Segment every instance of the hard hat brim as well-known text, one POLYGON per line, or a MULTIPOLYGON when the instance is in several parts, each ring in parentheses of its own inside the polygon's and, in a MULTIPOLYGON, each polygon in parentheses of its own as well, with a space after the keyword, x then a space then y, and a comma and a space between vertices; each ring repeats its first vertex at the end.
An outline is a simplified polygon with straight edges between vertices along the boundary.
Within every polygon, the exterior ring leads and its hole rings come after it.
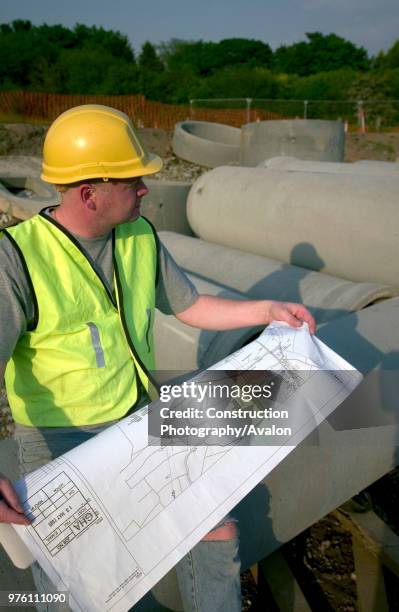
POLYGON ((150 153, 146 153, 144 157, 138 160, 130 160, 126 162, 118 162, 114 164, 107 162, 100 162, 89 164, 76 166, 76 168, 56 168, 47 166, 43 162, 43 170, 41 174, 41 179, 46 182, 54 184, 69 184, 86 180, 102 178, 105 179, 118 179, 133 178, 139 176, 145 176, 157 173, 162 169, 163 163, 162 159, 157 155, 150 153))

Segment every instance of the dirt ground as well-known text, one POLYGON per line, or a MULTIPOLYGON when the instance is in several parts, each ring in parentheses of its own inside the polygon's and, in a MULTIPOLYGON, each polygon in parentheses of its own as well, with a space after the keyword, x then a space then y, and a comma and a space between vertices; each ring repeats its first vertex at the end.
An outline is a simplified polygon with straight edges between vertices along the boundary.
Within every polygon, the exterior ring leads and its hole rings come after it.
POLYGON ((384 161, 399 161, 399 133, 375 133, 363 134, 351 133, 346 135, 345 161, 352 162, 364 159, 384 161))
MULTIPOLYGON (((358 612, 356 597, 356 577, 353 559, 351 537, 350 533, 344 530, 334 517, 329 515, 301 534, 291 542, 283 547, 283 551, 311 605, 312 610, 358 612)), ((349 162, 365 159, 384 161, 399 161, 399 133, 372 133, 368 134, 348 133, 346 139, 345 160, 349 162)), ((144 128, 140 130, 145 147, 167 160, 166 171, 160 178, 171 178, 177 180, 194 180, 205 169, 177 159, 173 154, 171 147, 172 133, 159 129, 144 128)), ((41 126, 22 124, 0 124, 0 155, 26 155, 40 157, 46 128, 41 126)), ((399 477, 399 469, 394 471, 370 487, 368 499, 375 511, 398 533, 399 499, 398 491, 399 477)), ((246 572, 243 581, 243 610, 273 610, 273 604, 257 599, 257 590, 250 572, 246 572)), ((6 405, 5 397, 0 395, 0 420, 3 419, 0 436, 11 435, 12 427, 6 405)), ((7 219, 3 216, 0 222, 6 223, 7 219)))

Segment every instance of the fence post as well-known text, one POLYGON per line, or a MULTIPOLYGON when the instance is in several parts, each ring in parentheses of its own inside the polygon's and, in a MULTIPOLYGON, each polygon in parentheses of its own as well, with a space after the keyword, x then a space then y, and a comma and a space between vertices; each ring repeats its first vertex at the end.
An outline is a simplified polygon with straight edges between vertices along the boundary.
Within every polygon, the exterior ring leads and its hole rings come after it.
POLYGON ((192 99, 191 98, 189 102, 190 106, 190 119, 193 119, 193 104, 194 100, 192 99))
POLYGON ((252 98, 246 98, 246 115, 247 123, 250 123, 251 119, 251 108, 252 98))
POLYGON ((363 101, 358 99, 357 104, 358 121, 359 129, 360 133, 364 134, 366 132, 365 117, 363 103, 363 101))
POLYGON ((304 100, 304 117, 305 121, 307 119, 308 109, 308 100, 304 100))

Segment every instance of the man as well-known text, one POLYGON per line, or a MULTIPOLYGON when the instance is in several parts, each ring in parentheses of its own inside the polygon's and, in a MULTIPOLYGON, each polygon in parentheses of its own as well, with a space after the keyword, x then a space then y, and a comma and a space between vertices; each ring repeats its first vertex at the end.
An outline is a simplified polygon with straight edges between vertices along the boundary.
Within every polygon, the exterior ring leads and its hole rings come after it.
MULTIPOLYGON (((43 211, 31 219, 2 233, 0 243, 0 382, 5 370, 8 397, 15 422, 22 472, 29 472, 94 435, 156 394, 156 387, 150 373, 155 367, 152 331, 155 307, 174 315, 184 323, 206 329, 224 330, 245 326, 265 325, 274 320, 282 320, 297 328, 305 320, 313 333, 316 327, 313 318, 303 305, 268 301, 235 301, 198 294, 159 241, 152 227, 140 214, 140 200, 148 191, 142 178, 161 170, 161 159, 145 152, 128 117, 112 108, 96 105, 86 105, 65 111, 50 127, 44 143, 42 180, 54 184, 61 193, 61 205, 43 211)), ((185 610, 240 610, 236 525, 228 516, 177 566, 185 610)), ((10 483, 5 477, 0 477, 0 522, 28 524, 10 483)))

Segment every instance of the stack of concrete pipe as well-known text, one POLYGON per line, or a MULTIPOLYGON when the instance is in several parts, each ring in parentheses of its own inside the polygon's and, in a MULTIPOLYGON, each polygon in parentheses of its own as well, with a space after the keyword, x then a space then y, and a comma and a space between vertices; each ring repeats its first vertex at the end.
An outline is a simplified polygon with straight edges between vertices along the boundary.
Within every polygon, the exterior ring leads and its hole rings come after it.
POLYGON ((175 124, 172 146, 175 154, 183 159, 203 166, 212 168, 223 165, 239 163, 243 166, 255 166, 264 160, 280 155, 295 156, 301 159, 324 161, 341 162, 344 158, 345 135, 342 122, 331 121, 294 119, 294 120, 265 121, 249 123, 243 126, 241 130, 227 125, 203 121, 186 121, 175 124))
MULTIPOLYGON (((187 208, 190 226, 197 238, 161 231, 160 236, 181 266, 192 275, 192 279, 200 291, 202 282, 213 283, 211 294, 220 295, 227 291, 237 292, 242 298, 263 298, 303 302, 312 309, 319 323, 327 322, 398 294, 399 280, 399 259, 397 255, 399 216, 397 197, 399 190, 399 175, 389 174, 382 176, 343 174, 338 178, 334 172, 287 171, 263 168, 226 167, 212 170, 198 179, 189 192, 187 208)), ((183 326, 172 318, 159 314, 155 328, 159 339, 167 336, 169 345, 178 346, 174 367, 184 369, 185 362, 198 367, 209 366, 218 358, 244 343, 251 334, 235 332, 233 344, 229 344, 229 334, 199 333, 183 326)), ((166 368, 170 356, 163 342, 158 351, 159 367, 166 368)))
MULTIPOLYGON (((299 446, 232 511, 240 523, 241 556, 243 569, 262 559, 393 468, 398 462, 399 330, 399 267, 398 249, 399 229, 399 178, 390 166, 387 173, 339 173, 334 165, 329 172, 296 167, 294 171, 271 168, 218 168, 198 179, 188 195, 188 218, 196 238, 161 231, 161 238, 198 288, 216 295, 303 301, 312 307, 317 319, 326 324, 319 328, 318 336, 354 366, 364 372, 373 371, 359 387, 317 431, 317 440, 299 446)), ((187 358, 203 367, 214 362, 216 358, 241 343, 238 331, 229 345, 218 334, 194 337, 187 328, 179 327, 174 334, 174 318, 161 315, 156 332, 162 335, 164 322, 167 318, 169 344, 182 360, 175 365, 183 369, 187 358)), ((156 596, 171 609, 181 610, 175 576, 172 571, 157 587, 156 596)), ((251 335, 251 330, 244 330, 243 342, 251 335)))

